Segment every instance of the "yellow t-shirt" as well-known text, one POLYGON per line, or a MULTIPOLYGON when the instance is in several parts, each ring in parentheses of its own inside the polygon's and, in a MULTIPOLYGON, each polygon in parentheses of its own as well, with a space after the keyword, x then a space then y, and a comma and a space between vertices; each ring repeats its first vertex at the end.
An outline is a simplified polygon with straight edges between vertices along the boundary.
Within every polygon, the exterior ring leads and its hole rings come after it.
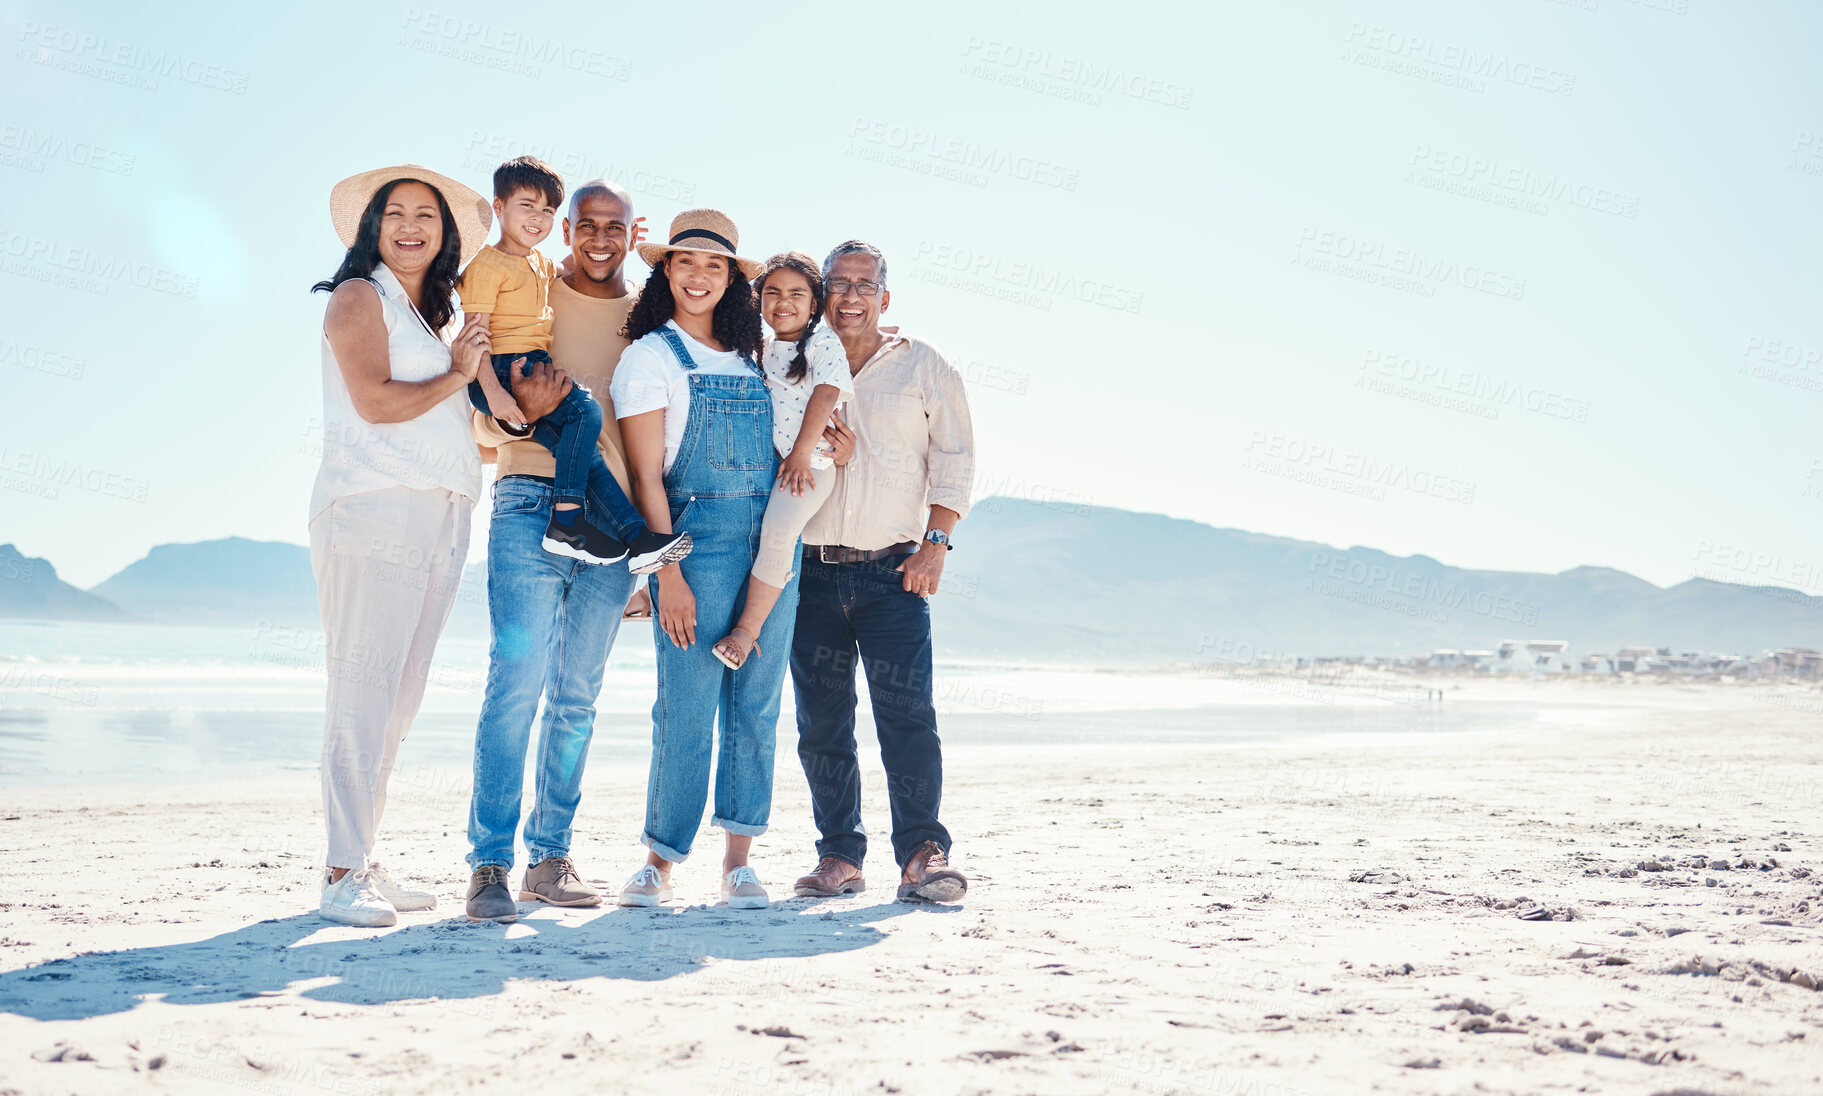
POLYGON ((456 287, 464 313, 490 313, 491 350, 493 354, 522 353, 534 350, 550 351, 552 343, 552 313, 549 303, 549 288, 556 275, 555 263, 537 251, 523 257, 509 255, 487 244, 460 274, 456 287))

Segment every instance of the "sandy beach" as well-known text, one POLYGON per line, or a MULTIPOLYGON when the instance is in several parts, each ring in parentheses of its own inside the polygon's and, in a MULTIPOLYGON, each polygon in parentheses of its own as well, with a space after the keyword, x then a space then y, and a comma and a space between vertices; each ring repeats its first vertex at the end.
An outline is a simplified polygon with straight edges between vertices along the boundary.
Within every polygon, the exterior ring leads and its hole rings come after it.
MULTIPOLYGON (((1823 757, 1818 693, 1744 687, 1449 681, 1450 699, 1524 700, 1538 717, 1520 730, 1310 738, 1232 745, 1013 744, 951 746, 944 812, 974 889, 959 907, 895 903, 878 764, 868 780, 868 819, 877 831, 866 894, 836 901, 781 900, 759 913, 716 909, 712 832, 678 873, 679 901, 667 910, 525 910, 518 925, 470 924, 460 916, 467 774, 453 768, 399 771, 378 853, 396 875, 435 887, 441 904, 386 931, 333 927, 315 916, 321 832, 314 772, 205 783, 8 788, 0 834, 13 880, 0 915, 0 1093, 560 1091, 579 1078, 590 1091, 753 1094, 924 1093, 1799 1093, 1823 1091, 1823 855, 1813 826, 1823 757)), ((638 862, 644 766, 592 767, 574 848, 584 875, 612 892, 638 862)), ((755 865, 777 900, 813 861, 808 800, 783 730, 772 831, 756 843, 755 865)))

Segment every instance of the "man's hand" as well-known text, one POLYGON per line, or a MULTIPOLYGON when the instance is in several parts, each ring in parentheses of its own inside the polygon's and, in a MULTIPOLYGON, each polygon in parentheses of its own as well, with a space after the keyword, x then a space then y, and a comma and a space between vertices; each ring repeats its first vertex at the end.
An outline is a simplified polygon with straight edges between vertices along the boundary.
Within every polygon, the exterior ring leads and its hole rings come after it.
POLYGON ((905 590, 928 598, 937 591, 948 550, 944 546, 923 542, 916 553, 910 556, 899 568, 902 574, 902 585, 905 590))
POLYGON ((511 375, 512 396, 528 422, 534 422, 551 414, 571 391, 572 383, 564 372, 550 363, 541 361, 533 365, 529 375, 521 375, 521 360, 515 362, 511 375))
POLYGON ((845 466, 853 456, 857 442, 857 434, 847 425, 839 408, 832 411, 830 422, 823 432, 823 437, 831 443, 834 449, 833 461, 836 467, 845 466))
POLYGON ((649 620, 652 616, 652 610, 649 587, 642 586, 633 593, 623 611, 622 620, 649 620))

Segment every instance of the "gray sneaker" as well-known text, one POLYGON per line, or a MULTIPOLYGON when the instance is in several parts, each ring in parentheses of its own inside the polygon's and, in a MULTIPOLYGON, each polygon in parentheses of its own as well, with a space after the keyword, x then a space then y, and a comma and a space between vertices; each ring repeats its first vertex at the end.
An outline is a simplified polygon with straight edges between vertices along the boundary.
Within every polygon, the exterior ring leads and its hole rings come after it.
POLYGON ((576 871, 569 857, 552 855, 529 868, 524 875, 518 897, 522 900, 544 902, 555 906, 570 907, 593 907, 601 905, 600 894, 582 881, 576 871))
POLYGON ((469 921, 515 922, 518 917, 518 909, 507 886, 508 874, 506 868, 496 865, 483 865, 473 872, 467 893, 466 912, 469 921))

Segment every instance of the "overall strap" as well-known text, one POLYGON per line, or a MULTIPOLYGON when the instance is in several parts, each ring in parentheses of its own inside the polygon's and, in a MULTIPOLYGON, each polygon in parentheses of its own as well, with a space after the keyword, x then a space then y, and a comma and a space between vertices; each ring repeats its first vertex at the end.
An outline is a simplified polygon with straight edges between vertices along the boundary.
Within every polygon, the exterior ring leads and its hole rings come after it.
POLYGON ((656 329, 656 333, 664 339, 675 356, 686 371, 691 371, 697 368, 696 364, 693 360, 679 335, 666 324, 656 329))

